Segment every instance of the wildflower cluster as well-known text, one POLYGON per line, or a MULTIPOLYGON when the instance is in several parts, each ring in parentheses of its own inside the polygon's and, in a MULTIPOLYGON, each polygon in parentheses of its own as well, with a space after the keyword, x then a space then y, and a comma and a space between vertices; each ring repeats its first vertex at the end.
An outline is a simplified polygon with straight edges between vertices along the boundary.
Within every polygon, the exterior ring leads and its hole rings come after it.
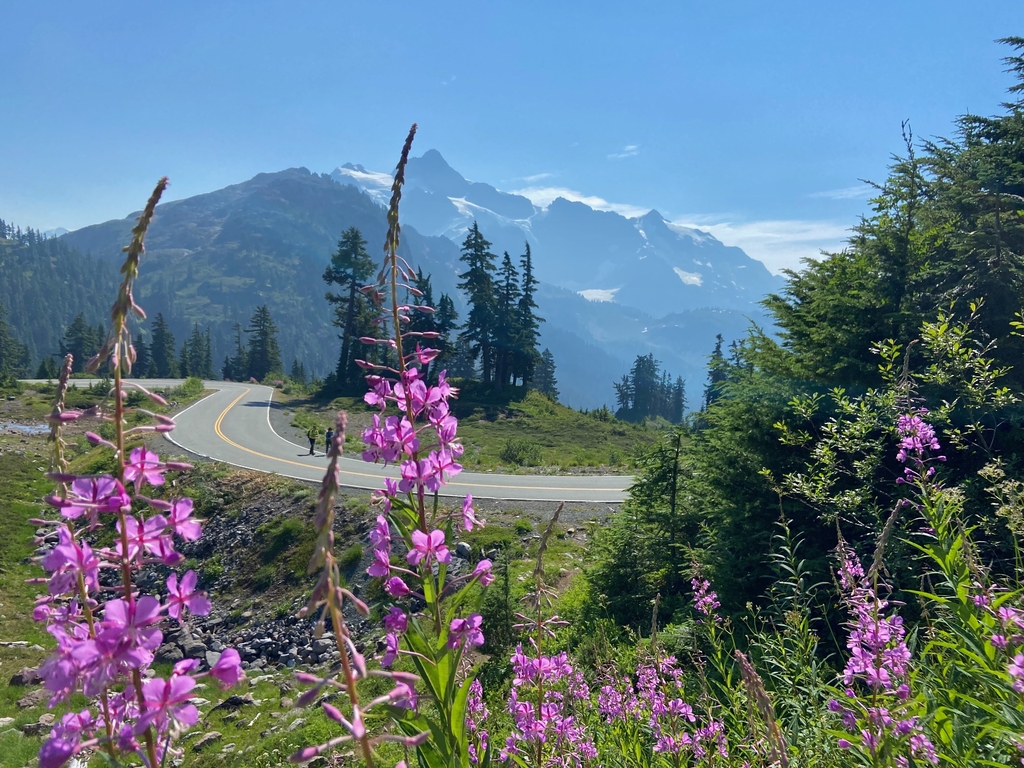
MULTIPOLYGON (((135 355, 125 323, 129 312, 144 316, 132 297, 132 287, 142 250, 142 238, 167 180, 161 180, 135 229, 123 271, 125 279, 112 312, 113 327, 102 352, 114 372, 113 413, 65 411, 63 400, 73 362, 68 354, 58 385, 57 401, 50 417, 54 450, 50 476, 57 484, 56 492, 46 499, 59 518, 41 522, 54 526, 58 544, 39 560, 49 575, 45 580, 47 594, 38 599, 33 614, 56 640, 56 651, 39 667, 51 708, 80 692, 90 701, 84 709, 66 713, 54 727, 39 751, 40 768, 56 768, 84 750, 102 749, 111 757, 135 754, 149 768, 163 764, 166 755, 177 753, 173 742, 199 718, 190 698, 199 678, 212 677, 228 688, 243 676, 238 652, 226 649, 209 670, 199 672, 204 663, 191 658, 177 663, 167 679, 154 675, 150 667, 164 636, 161 627, 168 618, 184 624, 190 614, 206 615, 211 604, 197 588, 195 571, 167 576, 165 596, 140 594, 133 579, 142 568, 154 565, 173 568, 185 560, 176 549, 177 541, 195 541, 201 534, 201 523, 192 517, 193 505, 189 498, 159 498, 167 473, 187 469, 189 465, 164 461, 144 447, 134 448, 126 458, 126 437, 133 433, 168 432, 175 426, 171 418, 139 409, 152 423, 127 429, 122 366, 129 370, 135 355), (117 473, 94 476, 68 474, 60 426, 85 417, 101 418, 114 424, 113 443, 90 431, 89 442, 113 449, 117 473), (116 534, 113 547, 93 547, 90 535, 112 524, 116 534), (117 572, 121 579, 102 579, 101 570, 117 572)), ((137 388, 161 405, 167 405, 159 396, 137 388)))
POLYGON ((361 289, 381 311, 380 324, 390 324, 390 338, 361 338, 364 344, 381 348, 370 360, 356 360, 368 372, 365 402, 379 411, 362 435, 364 461, 399 465, 401 478, 388 478, 373 496, 380 513, 370 534, 374 558, 366 573, 380 580, 392 602, 384 619, 383 670, 370 670, 349 637, 342 610, 345 602, 353 603, 359 612, 367 613, 366 606, 346 589, 333 555, 333 497, 338 485, 338 461, 344 442, 345 418, 340 414, 330 453, 331 460, 321 491, 316 520, 319 536, 310 571, 323 570, 306 612, 322 607, 322 619, 329 616, 342 658, 342 679, 303 677, 316 686, 302 700, 312 701, 323 686, 334 686, 347 693, 351 714, 345 717, 338 708, 324 706, 327 715, 342 725, 346 733, 321 745, 302 749, 291 758, 299 763, 347 741, 356 741, 367 766, 374 765, 373 744, 393 739, 451 765, 470 759, 464 708, 473 680, 462 674, 462 655, 485 642, 480 614, 456 615, 467 589, 475 582, 487 587, 493 580, 490 560, 481 560, 471 572, 449 578, 452 556, 449 544, 455 532, 480 527, 471 496, 465 496, 458 513, 446 513, 439 508, 439 492, 462 468, 458 461, 463 451, 449 403, 457 394, 442 370, 431 383, 426 372, 439 350, 422 347, 420 341, 438 337, 436 333, 408 330, 412 313, 432 313, 434 308, 411 302, 423 294, 413 286, 414 270, 398 256, 398 208, 408 155, 416 127, 412 128, 402 152, 393 187, 384 265, 375 283, 361 289), (382 734, 371 738, 366 732, 364 715, 371 707, 386 705, 403 735, 382 734), (369 675, 389 676, 396 684, 390 693, 365 704, 358 699, 357 683, 369 675), (421 682, 433 706, 429 713, 417 710, 421 682), (418 674, 388 670, 405 657, 412 661, 418 674), (400 302, 399 292, 411 298, 400 302))

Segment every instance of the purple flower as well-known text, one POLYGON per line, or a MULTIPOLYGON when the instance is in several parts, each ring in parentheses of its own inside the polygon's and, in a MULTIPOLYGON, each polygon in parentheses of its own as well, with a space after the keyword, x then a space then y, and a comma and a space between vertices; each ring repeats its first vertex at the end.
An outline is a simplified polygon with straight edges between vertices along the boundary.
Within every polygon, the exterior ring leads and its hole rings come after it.
POLYGON ((448 647, 453 648, 464 645, 479 646, 484 644, 484 636, 481 630, 482 618, 480 614, 472 614, 466 618, 457 618, 452 620, 449 628, 448 647))
POLYGON ((385 584, 385 592, 390 596, 397 599, 408 595, 412 592, 401 578, 396 576, 389 579, 385 584))
POLYGON ((378 515, 376 519, 376 525, 374 529, 370 531, 369 538, 375 549, 390 552, 391 546, 391 534, 389 525, 387 519, 383 516, 378 515))
POLYGON ((411 537, 413 546, 407 554, 407 561, 413 565, 419 565, 423 560, 428 565, 436 559, 440 563, 450 563, 451 555, 445 544, 445 535, 443 531, 436 529, 428 534, 418 530, 413 530, 411 537))
POLYGON ((396 606, 391 606, 388 615, 385 616, 383 622, 386 629, 390 632, 398 634, 403 634, 407 631, 408 625, 408 617, 402 609, 396 606))
POLYGON ((398 635, 392 632, 385 635, 385 653, 381 660, 381 666, 386 668, 392 666, 394 662, 397 658, 399 653, 399 640, 398 635))
POLYGON ((161 465, 157 454, 149 451, 144 446, 132 450, 129 460, 124 469, 124 477, 127 482, 134 482, 136 491, 139 492, 143 483, 146 482, 153 486, 163 485, 165 481, 163 474, 168 469, 161 465))
POLYGON ((131 501, 120 482, 108 475, 92 478, 77 478, 72 482, 68 498, 50 497, 49 502, 60 509, 62 516, 71 519, 76 519, 84 514, 88 516, 91 522, 96 522, 98 512, 115 513, 121 509, 130 507, 131 501))
POLYGON ((201 535, 201 526, 199 522, 190 518, 193 512, 193 499, 185 497, 174 501, 169 511, 168 524, 173 532, 187 541, 197 541, 201 535))
POLYGON ((483 524, 475 517, 475 511, 472 505, 473 503, 472 494, 467 494, 463 501, 462 508, 462 527, 467 531, 473 531, 474 525, 480 526, 483 524))
POLYGON ((485 587, 489 586, 494 580, 494 575, 492 571, 492 565, 491 561, 487 559, 483 559, 477 563, 473 573, 473 577, 478 579, 481 585, 485 587))
POLYGON ((374 561, 367 570, 367 574, 373 577, 387 577, 390 573, 390 555, 388 551, 383 549, 374 549, 373 552, 374 561))
POLYGON ((198 719, 198 710, 190 701, 196 681, 190 676, 172 675, 168 680, 154 678, 143 682, 143 693, 147 709, 136 725, 136 734, 140 733, 151 724, 156 724, 160 731, 166 730, 168 722, 176 728, 194 725, 198 719))
POLYGON ((177 573, 173 573, 169 576, 166 583, 168 591, 168 615, 180 621, 186 609, 197 615, 208 615, 211 609, 211 604, 204 594, 195 591, 198 577, 194 570, 189 570, 183 577, 179 586, 177 573))
POLYGON ((911 454, 919 461, 923 460, 925 450, 937 451, 941 449, 932 426, 923 420, 921 416, 927 414, 927 410, 922 409, 917 415, 901 415, 898 419, 897 430, 901 439, 897 460, 904 463, 911 454))
POLYGON ((209 674, 220 682, 222 686, 226 688, 234 685, 245 676, 241 666, 241 660, 238 651, 232 648, 228 648, 223 651, 215 664, 211 667, 209 674))

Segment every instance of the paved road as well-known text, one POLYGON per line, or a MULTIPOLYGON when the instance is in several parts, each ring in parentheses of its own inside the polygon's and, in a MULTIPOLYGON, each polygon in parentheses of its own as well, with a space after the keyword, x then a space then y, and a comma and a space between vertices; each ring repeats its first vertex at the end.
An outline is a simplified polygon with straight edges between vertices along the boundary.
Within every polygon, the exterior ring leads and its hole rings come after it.
MULTIPOLYGON (((167 437, 174 444, 192 453, 236 466, 308 481, 319 481, 323 476, 327 461, 323 455, 308 457, 308 446, 298 445, 274 432, 269 419, 269 408, 274 389, 261 385, 211 381, 205 386, 216 391, 182 411, 176 416, 177 428, 167 437)), ((632 478, 624 476, 563 476, 509 475, 463 472, 444 488, 451 494, 461 496, 471 492, 474 497, 490 499, 545 501, 604 502, 614 503, 623 501, 632 478)), ((370 490, 382 487, 382 477, 399 477, 396 468, 365 463, 357 456, 341 460, 341 483, 346 486, 370 490)), ((160 389, 176 386, 181 381, 165 380, 142 380, 147 388, 160 389)), ((78 381, 80 386, 90 382, 78 381)))

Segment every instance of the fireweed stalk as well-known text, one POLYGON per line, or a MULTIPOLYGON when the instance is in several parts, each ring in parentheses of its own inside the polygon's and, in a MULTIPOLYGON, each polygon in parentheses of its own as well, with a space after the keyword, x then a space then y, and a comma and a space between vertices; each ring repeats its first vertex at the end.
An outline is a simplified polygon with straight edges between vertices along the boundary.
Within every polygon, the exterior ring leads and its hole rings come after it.
MULTIPOLYGON (((910 687, 912 655, 905 641, 906 632, 901 616, 889 611, 891 602, 881 595, 889 588, 880 580, 880 566, 886 542, 892 533, 896 516, 904 506, 913 506, 902 499, 895 508, 880 537, 873 564, 866 574, 854 551, 840 543, 838 578, 844 601, 852 616, 847 644, 849 655, 842 677, 845 701, 830 701, 829 708, 840 715, 850 737, 840 739, 838 745, 860 758, 862 763, 874 766, 908 765, 910 760, 938 764, 939 760, 933 744, 925 734, 910 687)), ((929 456, 941 449, 933 429, 922 417, 928 412, 923 409, 916 414, 899 416, 897 428, 901 444, 896 458, 906 465, 898 483, 930 483, 936 473, 932 461, 945 461, 945 456, 929 456)))
POLYGON ((312 567, 324 569, 308 610, 322 603, 330 615, 341 655, 343 680, 304 679, 315 684, 314 692, 328 684, 347 691, 350 716, 324 704, 327 714, 342 725, 347 733, 326 743, 299 751, 291 758, 299 763, 346 741, 355 740, 368 767, 374 765, 372 746, 379 740, 399 740, 416 751, 420 764, 435 766, 464 765, 470 758, 466 711, 474 677, 465 671, 464 652, 484 643, 480 614, 459 615, 473 584, 489 585, 493 579, 490 560, 481 560, 471 573, 449 579, 451 556, 448 545, 456 531, 479 527, 471 496, 466 496, 457 515, 444 512, 438 504, 442 487, 463 469, 458 461, 464 450, 457 437, 457 422, 447 403, 458 394, 440 371, 435 384, 429 384, 423 372, 439 351, 420 344, 438 337, 438 333, 407 330, 412 312, 433 313, 433 307, 401 302, 400 292, 417 299, 423 294, 410 284, 415 272, 398 254, 400 230, 398 212, 407 161, 416 129, 414 124, 405 142, 395 174, 389 211, 384 261, 375 283, 361 289, 380 311, 378 324, 391 330, 388 338, 363 337, 360 342, 378 349, 356 364, 368 372, 365 402, 379 410, 362 436, 364 461, 399 465, 401 478, 387 480, 373 498, 380 511, 372 534, 373 562, 367 573, 383 581, 385 592, 393 601, 385 618, 385 651, 379 663, 387 669, 402 657, 409 659, 418 673, 370 672, 349 638, 341 609, 344 600, 352 601, 358 610, 366 609, 342 588, 331 550, 333 546, 331 500, 337 484, 336 459, 342 448, 344 420, 339 418, 330 467, 324 482, 317 517, 319 537, 312 567), (366 732, 363 715, 371 706, 386 707, 403 736, 382 735, 371 738, 366 732), (386 674, 397 683, 392 692, 364 705, 359 701, 356 683, 370 674, 386 674), (415 686, 422 683, 428 706, 421 705, 415 686))
MULTIPOLYGON (((63 400, 72 360, 66 357, 50 422, 53 451, 51 478, 59 485, 46 502, 58 510, 61 519, 48 522, 55 527, 59 543, 41 559, 48 593, 37 600, 34 616, 57 641, 57 650, 39 667, 52 707, 80 692, 90 700, 87 708, 63 715, 39 751, 40 768, 56 768, 84 749, 102 749, 116 762, 136 757, 148 768, 163 765, 168 755, 179 754, 173 742, 198 719, 198 710, 189 700, 199 678, 209 676, 230 687, 242 677, 238 652, 228 648, 206 673, 197 673, 201 662, 190 659, 177 663, 168 679, 153 676, 149 669, 163 636, 160 626, 167 616, 185 624, 188 614, 205 615, 211 608, 205 596, 195 590, 197 577, 194 571, 169 575, 165 599, 139 593, 133 581, 136 572, 149 565, 178 566, 184 559, 175 549, 175 538, 193 541, 201 535, 200 523, 192 518, 191 498, 161 499, 141 495, 144 488, 153 495, 165 484, 164 473, 189 468, 186 464, 164 462, 145 448, 135 448, 126 459, 126 437, 132 433, 167 432, 175 427, 171 418, 136 408, 152 422, 126 430, 125 384, 121 373, 129 372, 135 357, 128 326, 128 316, 146 317, 132 296, 142 254, 144 237, 167 181, 160 180, 133 231, 122 272, 124 278, 111 312, 112 328, 99 354, 88 363, 90 371, 106 360, 113 374, 113 415, 65 410, 63 400), (113 443, 92 432, 85 434, 91 443, 112 449, 117 468, 115 475, 83 476, 68 474, 60 426, 84 416, 96 416, 113 423, 113 443), (93 549, 84 537, 108 524, 101 515, 113 515, 118 538, 113 548, 93 549), (100 568, 116 570, 121 582, 110 586, 100 580, 100 568)), ((160 397, 132 384, 157 403, 165 404, 160 397)))
POLYGON ((590 701, 590 692, 580 673, 575 670, 565 652, 554 655, 543 655, 545 638, 554 638, 556 629, 567 624, 556 615, 545 618, 545 611, 552 606, 552 591, 545 585, 543 559, 554 528, 563 507, 560 503, 540 540, 533 576, 533 590, 522 599, 529 613, 516 613, 521 622, 514 628, 528 631, 531 651, 525 651, 520 643, 511 658, 514 676, 508 700, 508 708, 513 720, 511 731, 500 754, 503 761, 521 766, 571 768, 578 768, 597 758, 597 751, 591 738, 571 710, 575 701, 590 701))

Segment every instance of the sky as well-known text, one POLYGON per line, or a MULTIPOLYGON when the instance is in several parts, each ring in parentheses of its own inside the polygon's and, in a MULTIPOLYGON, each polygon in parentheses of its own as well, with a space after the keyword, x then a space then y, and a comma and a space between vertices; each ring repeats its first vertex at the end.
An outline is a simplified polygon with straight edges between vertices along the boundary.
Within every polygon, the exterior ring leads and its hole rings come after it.
POLYGON ((908 119, 917 138, 949 136, 960 113, 996 114, 1011 82, 1000 60, 1008 52, 994 39, 1024 33, 1024 4, 1020 0, 805 2, 629 2, 558 0, 503 2, 217 2, 129 3, 110 0, 104 3, 44 2, 7 4, 0 64, 4 92, 0 116, 0 218, 24 226, 74 229, 140 209, 158 176, 171 176, 170 200, 211 191, 265 172, 300 166, 323 173, 349 161, 380 171, 392 170, 410 123, 420 124, 414 155, 435 147, 465 177, 524 193, 540 204, 561 196, 632 215, 655 208, 670 220, 708 230, 728 245, 738 245, 776 271, 841 244, 868 205, 869 189, 860 179, 883 181, 889 157, 902 149, 901 122, 908 119))

